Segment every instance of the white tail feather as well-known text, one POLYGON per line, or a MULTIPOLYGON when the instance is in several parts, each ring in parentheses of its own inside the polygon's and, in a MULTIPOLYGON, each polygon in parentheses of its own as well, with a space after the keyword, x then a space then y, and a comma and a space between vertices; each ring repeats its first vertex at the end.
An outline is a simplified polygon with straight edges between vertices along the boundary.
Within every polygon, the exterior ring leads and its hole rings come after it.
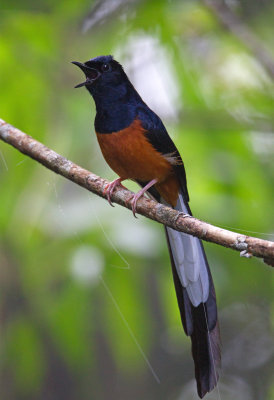
MULTIPOLYGON (((201 303, 206 301, 209 294, 209 282, 207 268, 201 244, 199 239, 190 235, 176 231, 171 228, 167 228, 168 238, 169 236, 170 245, 176 268, 180 280, 182 284, 186 289, 192 304, 196 307, 201 303)), ((188 211, 183 199, 183 197, 180 193, 177 204, 175 208, 188 214, 188 211)))

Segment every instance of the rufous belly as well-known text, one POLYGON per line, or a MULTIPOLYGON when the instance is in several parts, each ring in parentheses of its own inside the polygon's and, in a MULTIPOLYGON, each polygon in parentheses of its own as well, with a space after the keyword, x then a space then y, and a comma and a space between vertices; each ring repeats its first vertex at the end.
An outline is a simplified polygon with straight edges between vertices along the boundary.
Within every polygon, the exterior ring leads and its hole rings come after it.
POLYGON ((179 187, 177 179, 173 172, 172 166, 169 161, 164 158, 152 145, 147 139, 142 128, 140 121, 136 120, 128 128, 109 134, 96 132, 99 144, 103 155, 106 161, 113 170, 123 179, 132 179, 138 181, 147 182, 157 178, 158 182, 155 187, 166 201, 171 205, 175 205, 177 200, 179 187))

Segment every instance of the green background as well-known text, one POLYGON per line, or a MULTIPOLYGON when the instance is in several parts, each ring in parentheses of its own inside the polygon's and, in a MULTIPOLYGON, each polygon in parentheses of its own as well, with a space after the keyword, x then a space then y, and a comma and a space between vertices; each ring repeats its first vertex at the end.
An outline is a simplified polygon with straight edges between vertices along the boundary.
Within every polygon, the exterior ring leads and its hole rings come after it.
MULTIPOLYGON (((72 89, 83 77, 70 61, 83 61, 101 54, 113 54, 122 64, 144 99, 162 118, 185 162, 192 209, 195 216, 219 226, 273 241, 274 144, 273 131, 273 83, 261 63, 237 38, 222 26, 214 14, 200 1, 123 1, 121 7, 114 9, 119 2, 111 0, 98 3, 95 9, 91 1, 4 1, 0 5, 0 117, 76 163, 109 180, 116 176, 104 162, 95 137, 93 125, 95 110, 92 99, 84 89, 72 89)), ((189 340, 182 331, 173 285, 167 248, 162 227, 139 216, 136 221, 129 211, 118 206, 112 208, 103 200, 48 170, 1 141, 0 146, 0 304, 0 399, 158 399, 197 399, 189 340)), ((238 253, 212 244, 205 244, 217 292, 222 339, 223 366, 219 386, 220 399, 274 399, 273 373, 274 367, 274 324, 273 271, 260 260, 240 258, 238 253)), ((233 11, 266 48, 270 56, 273 48, 274 1, 248 2, 232 2, 233 11)), ((206 398, 219 399, 216 389, 206 398)), ((128 187, 136 191, 137 187, 129 182, 128 187)))

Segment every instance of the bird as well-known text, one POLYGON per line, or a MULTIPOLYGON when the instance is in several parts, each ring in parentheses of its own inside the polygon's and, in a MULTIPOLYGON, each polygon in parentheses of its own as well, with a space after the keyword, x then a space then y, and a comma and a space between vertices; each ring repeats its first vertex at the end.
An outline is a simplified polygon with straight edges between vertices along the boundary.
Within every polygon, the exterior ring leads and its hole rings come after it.
MULTIPOLYGON (((94 123, 97 139, 103 155, 107 163, 119 177, 106 186, 105 194, 111 206, 111 196, 115 188, 122 185, 123 181, 128 179, 137 182, 141 188, 131 199, 132 212, 135 216, 138 199, 146 193, 157 201, 173 208, 179 212, 192 216, 190 208, 185 168, 181 156, 159 116, 149 108, 138 93, 129 79, 122 65, 110 55, 94 57, 83 63, 76 61, 71 61, 85 73, 85 80, 74 88, 85 87, 94 99, 96 110, 96 114, 94 123)), ((190 337, 198 395, 201 399, 217 385, 221 363, 221 356, 220 333, 218 320, 215 290, 209 266, 201 240, 191 235, 165 227, 165 231, 170 255, 173 277, 182 324, 186 335, 190 337)))

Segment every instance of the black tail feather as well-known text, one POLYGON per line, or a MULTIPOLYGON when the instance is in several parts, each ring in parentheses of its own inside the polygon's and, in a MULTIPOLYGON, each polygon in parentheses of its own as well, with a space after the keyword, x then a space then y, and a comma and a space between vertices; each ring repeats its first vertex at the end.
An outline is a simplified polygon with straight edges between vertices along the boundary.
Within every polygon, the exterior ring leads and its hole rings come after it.
POLYGON ((214 389, 217 384, 218 378, 218 370, 220 367, 220 346, 219 327, 217 322, 215 328, 211 331, 200 331, 199 329, 195 328, 191 336, 192 346, 192 353, 194 361, 195 367, 195 376, 197 384, 197 390, 200 397, 203 398, 205 394, 209 392, 214 389))
MULTIPOLYGON (((209 282, 209 293, 207 301, 201 304, 197 307, 193 307, 186 290, 182 285, 177 272, 173 257, 166 227, 165 230, 170 255, 174 282, 180 314, 185 334, 191 337, 192 347, 192 354, 194 362, 198 395, 202 398, 216 386, 219 377, 218 372, 221 366, 221 362, 220 335, 217 314, 216 296, 213 281, 203 246, 202 242, 200 241, 201 248, 204 258, 208 274, 209 282)), ((189 198, 187 192, 186 185, 184 185, 185 179, 185 174, 177 176, 182 180, 181 184, 184 204, 189 215, 192 215, 188 202, 189 198)), ((153 187, 149 189, 150 195, 158 201, 162 201, 156 189, 153 187)), ((146 184, 140 182, 141 187, 146 184)))
POLYGON ((210 285, 209 296, 205 303, 201 303, 198 307, 194 307, 190 301, 186 290, 182 285, 177 273, 170 247, 167 232, 166 234, 170 253, 172 268, 174 282, 182 323, 186 334, 191 337, 192 347, 192 354, 195 366, 195 376, 197 384, 197 389, 198 393, 201 398, 208 392, 209 392, 216 386, 218 379, 218 371, 221 362, 220 347, 220 337, 217 316, 216 299, 214 287, 210 271, 207 264, 210 285))

